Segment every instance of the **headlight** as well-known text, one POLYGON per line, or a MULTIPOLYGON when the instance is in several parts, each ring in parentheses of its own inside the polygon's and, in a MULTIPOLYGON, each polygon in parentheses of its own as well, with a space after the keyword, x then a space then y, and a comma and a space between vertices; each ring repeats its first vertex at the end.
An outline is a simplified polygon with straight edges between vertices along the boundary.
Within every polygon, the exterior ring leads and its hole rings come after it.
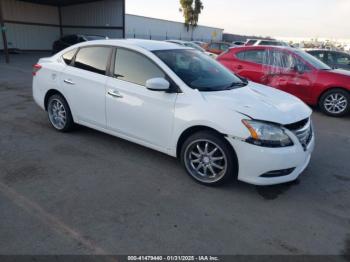
POLYGON ((268 147, 286 147, 294 145, 290 138, 281 127, 273 124, 259 121, 249 120, 242 120, 243 124, 247 127, 251 135, 250 137, 246 139, 246 142, 259 146, 268 147))

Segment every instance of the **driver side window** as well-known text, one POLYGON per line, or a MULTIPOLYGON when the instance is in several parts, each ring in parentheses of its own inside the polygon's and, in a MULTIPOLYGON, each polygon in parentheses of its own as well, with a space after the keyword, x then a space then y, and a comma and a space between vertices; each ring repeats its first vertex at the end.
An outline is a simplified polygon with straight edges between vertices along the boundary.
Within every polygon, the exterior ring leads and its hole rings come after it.
POLYGON ((115 60, 114 77, 121 80, 144 86, 146 85, 146 81, 153 78, 166 78, 164 72, 160 69, 149 59, 143 55, 136 52, 125 49, 118 48, 117 51, 115 60))

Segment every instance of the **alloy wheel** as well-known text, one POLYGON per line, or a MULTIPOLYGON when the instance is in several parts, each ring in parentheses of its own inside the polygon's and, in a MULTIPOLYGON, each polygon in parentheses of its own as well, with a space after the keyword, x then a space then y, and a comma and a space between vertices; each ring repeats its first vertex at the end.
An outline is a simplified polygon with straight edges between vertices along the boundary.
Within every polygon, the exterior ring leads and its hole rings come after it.
POLYGON ((343 94, 339 93, 332 93, 327 96, 324 101, 324 107, 329 113, 334 114, 340 114, 344 112, 347 108, 348 104, 348 100, 347 99, 343 94))
POLYGON ((52 99, 49 104, 48 107, 48 112, 50 121, 55 128, 59 130, 63 130, 66 125, 67 121, 67 115, 66 110, 63 103, 60 100, 56 99, 52 99))
POLYGON ((227 170, 227 159, 226 155, 221 147, 215 143, 209 140, 202 139, 200 140, 196 140, 188 145, 185 151, 185 164, 186 168, 193 177, 201 182, 206 183, 214 183, 220 180, 225 174, 227 170))

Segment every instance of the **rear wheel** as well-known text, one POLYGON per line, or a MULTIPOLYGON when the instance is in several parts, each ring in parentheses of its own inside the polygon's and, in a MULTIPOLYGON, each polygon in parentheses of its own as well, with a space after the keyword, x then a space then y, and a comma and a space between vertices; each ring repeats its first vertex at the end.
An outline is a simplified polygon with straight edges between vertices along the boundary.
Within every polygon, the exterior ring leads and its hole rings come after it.
POLYGON ((333 89, 328 91, 323 95, 322 96, 320 100, 320 105, 319 105, 323 112, 327 114, 328 115, 335 117, 341 117, 349 113, 350 109, 350 94, 346 91, 342 89, 333 89))
POLYGON ((202 131, 191 135, 184 143, 181 152, 181 161, 189 175, 198 182, 205 185, 213 186, 222 184, 236 176, 238 172, 237 167, 237 163, 235 154, 232 148, 223 137, 213 132, 202 131))
POLYGON ((49 120, 52 126, 57 130, 61 132, 67 132, 72 130, 74 126, 74 124, 70 109, 67 102, 66 101, 61 95, 57 94, 55 94, 50 97, 48 101, 48 105, 47 108, 49 120))

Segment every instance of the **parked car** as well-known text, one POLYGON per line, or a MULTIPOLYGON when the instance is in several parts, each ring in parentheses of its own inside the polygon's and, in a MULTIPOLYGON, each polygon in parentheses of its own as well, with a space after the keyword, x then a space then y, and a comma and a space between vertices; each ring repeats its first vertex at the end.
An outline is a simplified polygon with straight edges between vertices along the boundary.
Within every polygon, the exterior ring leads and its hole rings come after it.
POLYGON ((62 37, 53 43, 52 53, 54 54, 66 48, 75 44, 88 41, 97 40, 107 39, 109 37, 94 35, 67 35, 62 37))
POLYGON ((288 47, 256 46, 233 48, 224 54, 218 57, 218 61, 235 73, 252 81, 273 87, 292 94, 296 96, 308 104, 313 105, 319 105, 323 112, 331 116, 345 116, 350 110, 350 72, 342 70, 333 70, 327 65, 322 62, 311 55, 301 50, 288 47))
POLYGON ((245 46, 249 46, 254 45, 257 41, 258 43, 259 39, 247 39, 246 43, 245 41, 245 46))
POLYGON ((217 58, 217 55, 213 53, 208 52, 204 49, 198 45, 192 42, 185 41, 179 40, 166 40, 166 42, 174 43, 175 44, 188 47, 193 48, 201 52, 206 54, 211 57, 215 59, 217 58))
POLYGON ((233 41, 231 45, 234 46, 241 46, 245 45, 245 42, 239 41, 234 41, 234 43, 233 41))
POLYGON ((262 45, 267 46, 289 46, 288 44, 282 41, 272 40, 253 39, 248 39, 246 43, 244 44, 247 46, 258 46, 262 45))
POLYGON ((326 64, 333 68, 337 68, 341 69, 350 70, 350 54, 344 52, 319 49, 321 50, 308 50, 307 52, 312 55, 314 56, 326 64))
POLYGON ((213 53, 219 55, 224 52, 228 50, 231 46, 229 43, 221 42, 213 42, 208 44, 203 48, 207 51, 211 53, 213 53))
POLYGON ((193 49, 164 42, 145 40, 105 40, 78 44, 51 57, 40 59, 33 69, 33 95, 36 102, 42 109, 47 111, 50 123, 56 130, 64 132, 71 130, 76 123, 122 138, 179 158, 189 175, 198 182, 207 185, 216 185, 234 178, 257 185, 277 184, 294 180, 301 174, 308 164, 314 147, 314 139, 310 108, 298 99, 286 93, 267 87, 240 79, 215 60, 193 49))
POLYGON ((196 44, 203 48, 204 48, 204 46, 208 43, 201 41, 191 41, 191 42, 196 44))

